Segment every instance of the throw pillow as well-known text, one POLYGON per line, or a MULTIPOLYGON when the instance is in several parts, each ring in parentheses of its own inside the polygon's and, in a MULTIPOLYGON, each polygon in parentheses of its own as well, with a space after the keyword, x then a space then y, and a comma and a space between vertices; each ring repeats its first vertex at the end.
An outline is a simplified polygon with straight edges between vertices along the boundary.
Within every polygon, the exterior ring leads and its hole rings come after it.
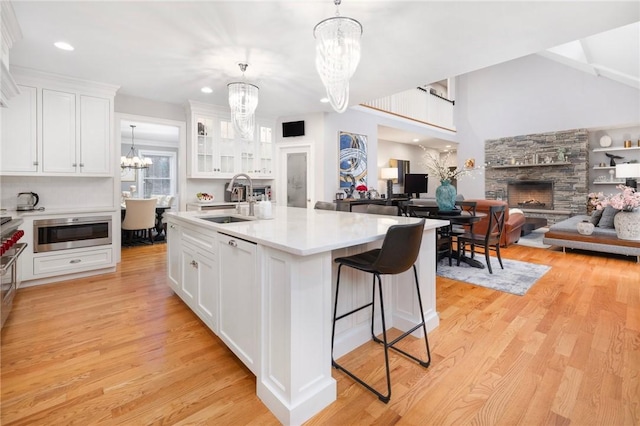
POLYGON ((600 221, 604 210, 600 210, 594 209, 590 218, 590 222, 595 226, 598 226, 599 222, 600 221))
POLYGON ((614 229, 614 216, 620 211, 608 205, 603 211, 602 216, 597 226, 601 228, 605 228, 614 229))

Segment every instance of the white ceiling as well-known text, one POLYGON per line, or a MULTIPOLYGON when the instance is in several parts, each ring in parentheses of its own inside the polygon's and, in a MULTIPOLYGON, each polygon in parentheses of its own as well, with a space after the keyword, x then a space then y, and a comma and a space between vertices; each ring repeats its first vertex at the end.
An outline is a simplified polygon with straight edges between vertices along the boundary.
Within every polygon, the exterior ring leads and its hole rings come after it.
MULTIPOLYGON (((249 62, 246 79, 260 86, 258 113, 275 117, 319 111, 331 112, 329 105, 319 103, 325 92, 315 70, 313 27, 322 19, 333 16, 335 9, 331 0, 257 1, 29 1, 13 0, 13 6, 24 37, 13 45, 10 56, 11 64, 120 86, 120 94, 183 105, 189 99, 220 105, 227 104, 227 84, 242 77, 237 62, 249 62), (53 43, 60 40, 73 44, 75 51, 67 52, 54 48, 53 43), (207 96, 199 91, 202 86, 210 86, 215 92, 207 96)), ((445 79, 578 40, 587 40, 589 52, 586 62, 606 76, 605 67, 638 79, 638 42, 636 36, 634 52, 622 51, 621 45, 611 49, 611 39, 597 44, 593 35, 640 21, 640 3, 636 1, 613 2, 609 1, 496 1, 406 1, 344 0, 339 12, 362 22, 362 59, 351 83, 351 105, 445 79)), ((639 32, 629 31, 631 38, 639 32)))

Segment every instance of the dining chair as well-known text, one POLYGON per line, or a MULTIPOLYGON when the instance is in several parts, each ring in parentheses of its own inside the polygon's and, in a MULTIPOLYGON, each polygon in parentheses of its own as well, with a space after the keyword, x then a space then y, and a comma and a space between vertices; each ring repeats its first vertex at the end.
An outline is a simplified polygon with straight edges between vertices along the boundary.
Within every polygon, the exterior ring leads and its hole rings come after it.
POLYGON ((122 230, 126 232, 129 244, 133 244, 133 237, 134 231, 142 231, 144 237, 145 233, 152 245, 153 243, 153 230, 156 225, 156 209, 157 199, 151 198, 149 199, 125 199, 125 205, 126 211, 124 219, 122 223, 122 230))
MULTIPOLYGON (((476 215, 477 203, 476 201, 469 201, 459 200, 454 203, 457 207, 464 213, 474 216, 476 215)), ((451 231, 452 238, 457 238, 457 236, 463 234, 467 232, 472 233, 474 232, 473 227, 474 223, 472 222, 467 225, 457 224, 452 224, 451 231)), ((474 254, 473 246, 471 252, 471 258, 474 254)))
POLYGON ((501 236, 504 230, 504 225, 506 206, 504 205, 490 206, 488 217, 488 226, 485 234, 479 234, 468 232, 457 236, 457 256, 458 258, 457 265, 460 265, 460 258, 464 256, 467 243, 471 247, 473 259, 473 253, 477 247, 482 247, 484 251, 487 267, 490 273, 492 273, 492 269, 490 261, 490 251, 494 250, 499 261, 501 268, 504 269, 500 253, 500 242, 501 236))
MULTIPOLYGON (((441 257, 445 255, 448 256, 449 266, 452 266, 453 246, 452 224, 437 228, 436 233, 436 269, 441 257)), ((408 205, 407 208, 408 215, 414 217, 439 218, 438 215, 439 210, 437 206, 424 206, 426 205, 414 206, 408 205)))
POLYGON ((425 220, 416 223, 390 226, 387 231, 381 247, 376 249, 345 257, 341 257, 334 259, 338 266, 333 317, 331 346, 332 366, 344 372, 356 381, 375 394, 383 403, 388 403, 391 396, 391 387, 389 361, 388 353, 390 348, 415 361, 424 367, 428 367, 431 361, 430 352, 422 305, 417 272, 415 265, 420 248, 425 220), (333 354, 335 336, 336 322, 371 306, 371 337, 374 342, 382 344, 384 349, 387 389, 385 394, 380 392, 340 364, 335 361, 333 354), (385 312, 381 279, 381 275, 393 275, 405 272, 413 267, 416 290, 421 322, 391 341, 387 339, 385 312), (343 265, 372 275, 372 294, 370 302, 341 315, 337 314, 341 274, 343 265), (422 360, 395 346, 400 341, 422 327, 426 349, 426 360, 422 360), (376 282, 379 294, 380 316, 382 328, 382 339, 378 338, 374 332, 375 314, 376 282))
POLYGON ((387 215, 394 216, 398 216, 398 206, 391 206, 372 204, 368 204, 366 209, 366 213, 369 214, 387 215))
POLYGON ((331 202, 317 201, 315 204, 314 209, 325 210, 331 210, 335 211, 337 209, 337 205, 335 203, 331 202))

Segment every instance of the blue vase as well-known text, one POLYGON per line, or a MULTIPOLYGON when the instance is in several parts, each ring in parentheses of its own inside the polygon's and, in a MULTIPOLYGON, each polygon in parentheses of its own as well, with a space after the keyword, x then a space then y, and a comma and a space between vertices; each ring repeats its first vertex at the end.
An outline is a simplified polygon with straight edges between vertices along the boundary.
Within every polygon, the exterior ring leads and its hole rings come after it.
POLYGON ((440 185, 436 190, 436 200, 438 207, 440 211, 450 211, 455 209, 455 202, 457 193, 455 187, 451 184, 449 180, 442 180, 440 185))

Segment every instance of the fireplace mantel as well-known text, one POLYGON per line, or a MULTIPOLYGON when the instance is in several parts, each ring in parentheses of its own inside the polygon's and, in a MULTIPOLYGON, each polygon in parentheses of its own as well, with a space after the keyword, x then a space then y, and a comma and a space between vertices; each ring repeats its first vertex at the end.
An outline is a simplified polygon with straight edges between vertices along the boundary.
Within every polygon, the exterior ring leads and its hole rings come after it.
POLYGON ((539 163, 535 164, 505 165, 492 166, 489 168, 498 169, 517 168, 528 167, 532 167, 555 166, 560 166, 573 164, 570 162, 553 162, 551 163, 539 163))

